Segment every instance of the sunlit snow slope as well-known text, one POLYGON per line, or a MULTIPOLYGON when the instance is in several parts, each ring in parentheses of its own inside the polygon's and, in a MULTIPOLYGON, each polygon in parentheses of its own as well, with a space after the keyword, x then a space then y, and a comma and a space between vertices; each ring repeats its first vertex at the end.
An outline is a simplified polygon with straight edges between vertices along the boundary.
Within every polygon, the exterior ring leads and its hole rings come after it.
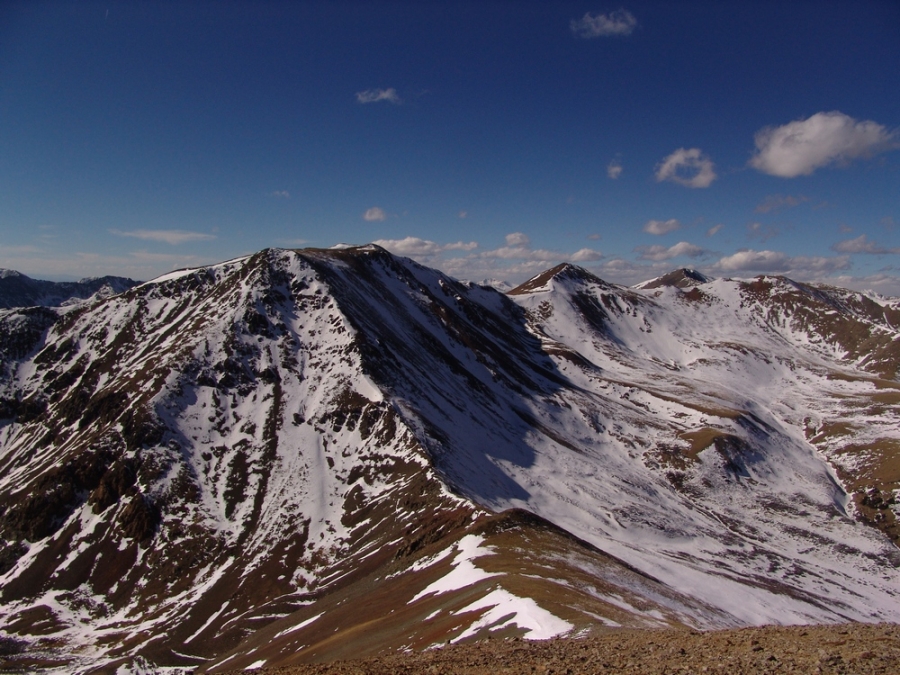
POLYGON ((505 295, 492 288, 462 283, 373 246, 334 250, 268 251, 211 267, 174 273, 115 296, 70 309, 16 309, 0 312, 0 529, 0 625, 11 638, 28 641, 29 666, 83 671, 103 663, 129 668, 268 665, 313 658, 456 640, 495 630, 539 637, 623 624, 704 626, 849 620, 899 620, 895 501, 900 443, 897 302, 770 277, 745 282, 674 273, 634 290, 607 284, 577 267, 561 265, 505 295), (497 527, 493 514, 512 508, 538 515, 497 527), (381 644, 362 639, 377 622, 381 644))

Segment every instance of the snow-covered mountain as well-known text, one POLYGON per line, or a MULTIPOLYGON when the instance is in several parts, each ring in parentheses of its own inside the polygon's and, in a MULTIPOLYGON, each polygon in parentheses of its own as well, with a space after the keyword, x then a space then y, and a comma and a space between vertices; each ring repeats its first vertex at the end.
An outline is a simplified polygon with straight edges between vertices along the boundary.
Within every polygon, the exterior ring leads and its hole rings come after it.
POLYGON ((64 306, 106 297, 122 292, 140 283, 133 280, 121 277, 109 276, 82 279, 76 282, 56 282, 33 279, 14 270, 0 269, 0 309, 37 306, 64 306))
POLYGON ((547 637, 620 625, 709 627, 765 623, 900 620, 896 502, 900 453, 897 301, 772 277, 740 282, 674 273, 638 289, 610 285, 577 267, 561 265, 504 294, 483 285, 462 283, 374 246, 321 250, 270 250, 207 268, 175 272, 94 303, 74 308, 10 310, 0 315, 0 621, 17 666, 70 672, 104 666, 121 672, 170 668, 228 669, 370 653, 495 633, 547 637))

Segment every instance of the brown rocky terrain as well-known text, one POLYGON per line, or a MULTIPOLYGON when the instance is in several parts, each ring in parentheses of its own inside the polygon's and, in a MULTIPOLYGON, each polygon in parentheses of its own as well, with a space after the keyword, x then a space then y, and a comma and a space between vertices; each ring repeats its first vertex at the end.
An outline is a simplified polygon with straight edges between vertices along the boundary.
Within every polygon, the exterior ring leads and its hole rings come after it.
POLYGON ((410 653, 394 653, 372 658, 248 671, 269 675, 363 675, 411 674, 498 675, 526 673, 565 674, 641 673, 648 675, 665 675, 679 673, 727 673, 731 675, 758 675, 774 673, 868 675, 900 673, 900 626, 893 624, 842 624, 829 626, 762 627, 702 632, 683 630, 615 630, 600 636, 539 641, 493 639, 410 653))
MULTIPOLYGON (((900 377, 900 301, 770 277, 751 280, 710 279, 682 269, 639 288, 622 288, 568 264, 540 274, 508 294, 457 280, 371 245, 346 249, 268 250, 208 267, 176 271, 122 293, 59 307, 0 308, 0 670, 80 675, 220 672, 373 659, 372 672, 508 667, 516 672, 614 669, 643 653, 664 656, 659 666, 740 672, 741 646, 691 647, 691 631, 773 624, 900 623, 900 377), (436 652, 450 641, 476 645, 436 652), (566 635, 578 641, 526 643, 566 635), (711 655, 696 668, 689 658, 711 655)), ((820 666, 819 644, 802 660, 793 645, 768 653, 762 641, 746 654, 749 664, 820 666)))

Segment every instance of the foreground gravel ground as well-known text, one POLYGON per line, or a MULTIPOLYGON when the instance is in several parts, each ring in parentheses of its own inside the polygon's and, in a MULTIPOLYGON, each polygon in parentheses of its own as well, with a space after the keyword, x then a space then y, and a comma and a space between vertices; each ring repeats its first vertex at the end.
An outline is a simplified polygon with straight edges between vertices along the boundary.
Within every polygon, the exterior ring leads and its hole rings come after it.
POLYGON ((739 675, 782 673, 867 675, 876 674, 897 675, 900 671, 900 626, 893 624, 846 624, 834 626, 771 627, 715 631, 705 633, 669 630, 651 631, 624 630, 597 637, 532 642, 515 640, 491 640, 465 645, 454 645, 419 653, 393 654, 370 659, 257 670, 266 675, 349 675, 425 674, 496 675, 527 673, 571 674, 639 673, 643 674, 716 673, 739 675))

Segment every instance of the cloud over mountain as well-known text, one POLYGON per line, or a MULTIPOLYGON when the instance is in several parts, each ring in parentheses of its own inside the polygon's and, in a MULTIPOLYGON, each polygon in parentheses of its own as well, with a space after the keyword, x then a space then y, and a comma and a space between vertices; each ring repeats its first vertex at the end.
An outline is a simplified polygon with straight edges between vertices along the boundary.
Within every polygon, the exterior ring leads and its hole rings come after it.
POLYGON ((110 229, 109 232, 118 236, 129 237, 150 241, 154 241, 167 243, 171 245, 176 245, 191 241, 205 241, 217 239, 215 235, 181 230, 152 230, 140 229, 128 231, 124 231, 116 229, 110 229))
POLYGON ((900 247, 887 248, 868 240, 867 235, 863 234, 855 238, 839 242, 830 247, 835 251, 840 253, 857 254, 895 254, 900 253, 900 247))
POLYGON ((779 273, 791 272, 811 276, 826 274, 849 268, 849 260, 847 256, 828 257, 820 256, 790 256, 781 251, 745 249, 720 259, 714 267, 717 271, 726 272, 779 273))
POLYGON ((639 253, 639 259, 643 260, 660 261, 669 260, 681 256, 685 256, 695 258, 702 256, 707 253, 706 249, 684 241, 682 241, 670 247, 666 247, 661 245, 641 246, 635 248, 635 251, 639 253))
POLYGON ((441 244, 416 237, 409 236, 398 240, 377 240, 372 242, 396 254, 414 257, 426 257, 433 256, 445 251, 471 251, 478 247, 477 242, 458 242, 447 244, 441 244))

